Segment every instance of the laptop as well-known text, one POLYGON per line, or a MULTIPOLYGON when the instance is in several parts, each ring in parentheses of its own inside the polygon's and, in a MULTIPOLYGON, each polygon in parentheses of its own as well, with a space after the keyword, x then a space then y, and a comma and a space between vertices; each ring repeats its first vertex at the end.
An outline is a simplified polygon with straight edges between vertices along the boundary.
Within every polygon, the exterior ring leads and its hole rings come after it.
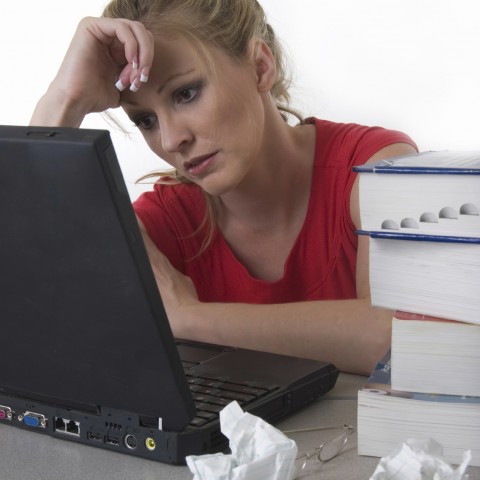
POLYGON ((184 464, 186 455, 197 455, 228 450, 228 440, 221 434, 218 412, 234 399, 247 411, 272 423, 316 400, 334 387, 339 371, 333 364, 242 349, 192 342, 174 338, 160 297, 109 133, 103 130, 14 126, 0 126, 0 423, 66 440, 171 464, 184 464))

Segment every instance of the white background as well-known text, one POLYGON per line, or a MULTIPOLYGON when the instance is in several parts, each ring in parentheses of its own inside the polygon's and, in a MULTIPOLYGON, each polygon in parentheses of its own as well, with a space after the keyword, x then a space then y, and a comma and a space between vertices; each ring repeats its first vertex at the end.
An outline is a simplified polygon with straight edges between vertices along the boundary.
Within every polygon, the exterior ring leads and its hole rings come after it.
MULTIPOLYGON (((480 149, 480 54, 480 14, 477 0, 260 0, 291 58, 291 65, 294 75, 294 103, 306 116, 313 115, 336 121, 378 125, 401 130, 409 134, 422 150, 454 149, 465 150, 480 149)), ((36 102, 46 89, 61 61, 79 19, 87 15, 100 15, 105 0, 19 0, 7 2, 3 0, 0 13, 0 124, 27 124, 36 102)), ((117 131, 111 131, 132 199, 144 188, 133 185, 135 179, 154 168, 160 162, 149 152, 138 133, 132 139, 117 131)), ((82 126, 92 128, 110 128, 99 114, 88 116, 82 126)), ((130 127, 129 120, 122 117, 126 126, 130 127)))

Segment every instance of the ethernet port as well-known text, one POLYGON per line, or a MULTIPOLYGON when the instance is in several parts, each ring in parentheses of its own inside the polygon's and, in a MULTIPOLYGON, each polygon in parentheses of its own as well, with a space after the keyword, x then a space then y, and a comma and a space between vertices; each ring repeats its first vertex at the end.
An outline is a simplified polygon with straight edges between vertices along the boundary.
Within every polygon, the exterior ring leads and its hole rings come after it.
POLYGON ((55 431, 59 431, 64 432, 66 431, 66 425, 64 419, 60 417, 55 417, 54 428, 55 431))
POLYGON ((66 432, 67 432, 78 437, 80 434, 79 422, 76 422, 72 420, 70 420, 66 425, 66 432))
POLYGON ((58 433, 70 435, 80 437, 80 423, 73 420, 68 419, 60 417, 54 417, 54 431, 58 433))

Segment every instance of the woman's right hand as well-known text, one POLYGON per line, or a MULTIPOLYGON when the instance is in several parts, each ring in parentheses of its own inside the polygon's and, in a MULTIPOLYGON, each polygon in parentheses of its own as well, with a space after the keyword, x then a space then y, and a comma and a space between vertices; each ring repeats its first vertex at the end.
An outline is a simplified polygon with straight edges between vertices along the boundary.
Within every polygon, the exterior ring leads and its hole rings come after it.
POLYGON ((30 125, 79 127, 86 114, 119 107, 121 88, 138 89, 147 79, 153 59, 154 44, 152 35, 141 23, 122 19, 87 17, 81 20, 57 74, 46 92, 37 105, 30 125))

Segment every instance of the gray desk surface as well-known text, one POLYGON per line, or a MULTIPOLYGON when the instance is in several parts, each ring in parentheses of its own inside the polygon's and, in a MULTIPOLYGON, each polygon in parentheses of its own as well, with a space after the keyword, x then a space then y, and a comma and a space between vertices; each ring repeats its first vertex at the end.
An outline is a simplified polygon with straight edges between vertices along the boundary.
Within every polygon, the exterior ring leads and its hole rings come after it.
MULTIPOLYGON (((4 425, 0 425, 0 479, 5 480, 159 480, 192 480, 193 476, 187 467, 171 466, 70 442, 4 425)), ((276 425, 280 429, 304 428, 315 425, 349 424, 356 425, 357 399, 357 391, 365 381, 365 377, 341 374, 334 390, 317 402, 276 425)), ((368 480, 374 471, 380 459, 368 457, 358 457, 356 449, 356 435, 349 442, 345 451, 338 457, 303 478, 307 479, 343 479, 368 480)), ((315 447, 322 439, 323 432, 298 434, 294 437, 301 452, 315 447)), ((470 480, 480 480, 480 468, 469 468, 470 480)))

